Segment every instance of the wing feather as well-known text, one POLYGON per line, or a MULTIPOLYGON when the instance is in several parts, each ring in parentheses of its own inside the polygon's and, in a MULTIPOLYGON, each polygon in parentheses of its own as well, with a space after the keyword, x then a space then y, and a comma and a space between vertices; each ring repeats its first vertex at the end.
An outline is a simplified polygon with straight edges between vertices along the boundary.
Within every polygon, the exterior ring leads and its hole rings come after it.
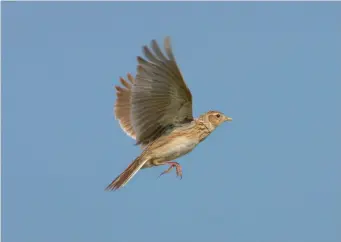
POLYGON ((120 80, 121 84, 125 87, 117 86, 115 86, 116 90, 116 101, 114 107, 114 114, 116 119, 118 120, 121 127, 124 132, 128 135, 134 139, 136 139, 136 135, 131 121, 131 90, 133 83, 134 85, 135 80, 131 74, 127 74, 127 78, 129 82, 124 79, 121 76, 120 80))
POLYGON ((146 46, 143 47, 143 52, 147 60, 139 56, 137 59, 138 63, 137 73, 135 81, 131 89, 131 124, 135 132, 136 139, 138 144, 147 144, 153 141, 159 137, 170 128, 185 122, 189 122, 193 120, 192 109, 192 95, 185 82, 178 67, 174 56, 172 50, 169 37, 167 37, 164 42, 166 57, 162 52, 156 41, 152 39, 151 48, 154 53, 146 46))

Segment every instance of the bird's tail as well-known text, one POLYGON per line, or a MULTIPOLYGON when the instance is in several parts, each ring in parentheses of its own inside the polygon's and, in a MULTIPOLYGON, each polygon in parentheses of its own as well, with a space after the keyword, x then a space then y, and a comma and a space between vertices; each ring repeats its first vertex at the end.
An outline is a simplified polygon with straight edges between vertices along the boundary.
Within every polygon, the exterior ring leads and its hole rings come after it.
POLYGON ((142 166, 150 159, 143 154, 142 154, 133 161, 120 175, 107 186, 105 190, 109 191, 114 190, 116 190, 122 187, 128 183, 132 178, 142 167, 142 166))

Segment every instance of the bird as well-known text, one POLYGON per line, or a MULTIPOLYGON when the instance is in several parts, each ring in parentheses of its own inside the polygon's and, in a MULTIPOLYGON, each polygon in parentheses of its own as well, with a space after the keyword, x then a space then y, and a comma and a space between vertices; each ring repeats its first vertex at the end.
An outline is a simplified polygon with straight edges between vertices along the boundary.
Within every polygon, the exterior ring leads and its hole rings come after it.
POLYGON ((191 152, 196 146, 207 138, 217 127, 226 122, 232 121, 232 118, 219 111, 211 110, 201 115, 197 118, 193 118, 192 103, 192 95, 187 85, 179 68, 172 50, 171 41, 169 36, 164 38, 164 50, 163 52, 154 38, 149 46, 145 45, 141 48, 145 57, 137 56, 137 68, 135 78, 132 74, 128 73, 126 79, 120 77, 121 86, 116 85, 116 100, 114 106, 114 115, 120 126, 127 135, 136 140, 136 145, 140 146, 142 150, 140 155, 131 162, 129 166, 108 185, 104 190, 111 191, 116 190, 125 186, 136 174, 141 169, 164 165, 169 165, 169 168, 160 174, 160 176, 169 172, 175 167, 177 177, 182 178, 182 166, 175 160, 191 152))

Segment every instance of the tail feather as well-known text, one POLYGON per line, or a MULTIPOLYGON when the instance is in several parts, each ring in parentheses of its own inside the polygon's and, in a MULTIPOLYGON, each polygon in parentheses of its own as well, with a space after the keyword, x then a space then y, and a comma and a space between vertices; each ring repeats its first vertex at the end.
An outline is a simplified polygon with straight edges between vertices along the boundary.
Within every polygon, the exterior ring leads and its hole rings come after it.
POLYGON ((120 175, 107 186, 105 190, 109 191, 114 190, 116 190, 122 187, 128 183, 132 178, 142 167, 148 160, 148 158, 145 158, 141 155, 132 162, 120 175))

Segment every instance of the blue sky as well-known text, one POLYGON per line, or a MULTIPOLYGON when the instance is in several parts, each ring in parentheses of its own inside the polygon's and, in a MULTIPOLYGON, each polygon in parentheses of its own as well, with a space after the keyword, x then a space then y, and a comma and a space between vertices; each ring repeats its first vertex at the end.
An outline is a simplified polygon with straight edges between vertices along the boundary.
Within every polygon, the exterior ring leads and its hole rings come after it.
POLYGON ((250 241, 271 242, 341 242, 341 178, 340 127, 341 54, 340 3, 188 3, 131 3, 108 2, 96 3, 16 3, 3 3, 2 16, 2 130, 3 134, 2 177, 2 216, 3 242, 67 242, 120 241, 124 242, 223 241, 246 242, 250 241), (220 127, 190 154, 177 160, 183 167, 183 179, 179 181, 174 172, 157 179, 166 166, 143 170, 123 189, 116 192, 105 192, 104 188, 141 152, 133 140, 122 132, 112 113, 115 93, 113 88, 119 77, 136 70, 136 56, 141 54, 141 47, 154 38, 161 42, 166 35, 171 36, 174 53, 193 96, 195 117, 208 110, 220 110, 233 118, 233 122, 220 127))

